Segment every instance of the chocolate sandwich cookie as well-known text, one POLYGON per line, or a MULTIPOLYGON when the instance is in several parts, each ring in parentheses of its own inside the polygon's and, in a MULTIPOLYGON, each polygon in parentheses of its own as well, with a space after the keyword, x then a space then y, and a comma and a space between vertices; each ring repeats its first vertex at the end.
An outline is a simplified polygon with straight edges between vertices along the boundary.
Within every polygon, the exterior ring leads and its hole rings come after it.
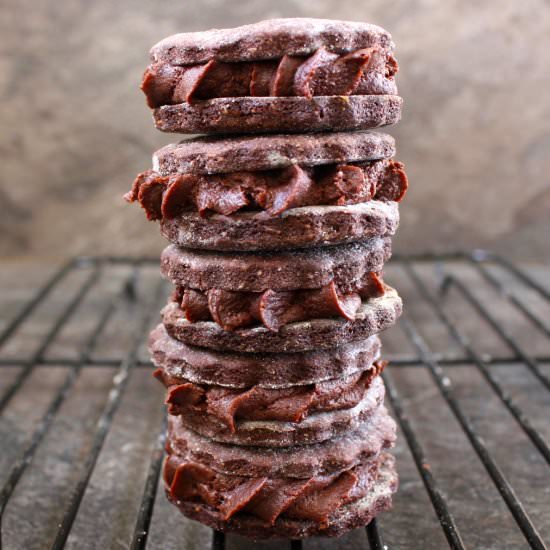
POLYGON ((290 291, 298 289, 317 289, 333 283, 343 292, 350 292, 370 272, 380 273, 385 263, 391 256, 391 243, 389 238, 374 238, 368 241, 333 247, 313 248, 302 250, 292 250, 264 253, 231 253, 185 249, 172 245, 165 248, 161 255, 161 274, 176 286, 203 291, 217 288, 237 292, 263 292, 268 289, 279 291, 290 291))
POLYGON ((186 380, 199 384, 216 384, 233 388, 245 388, 257 385, 268 388, 286 388, 290 386, 311 384, 338 377, 347 377, 364 370, 379 358, 381 345, 377 336, 345 344, 325 350, 320 350, 298 353, 230 353, 211 350, 188 345, 172 338, 161 323, 150 333, 149 346, 153 363, 168 376, 178 380, 186 380))
POLYGON ((318 413, 350 409, 358 405, 363 399, 376 378, 384 368, 386 362, 378 361, 363 370, 343 378, 335 378, 304 385, 297 385, 280 388, 274 388, 258 385, 245 388, 237 388, 214 384, 197 383, 178 376, 173 376, 159 367, 153 374, 167 389, 165 401, 170 415, 185 416, 187 425, 195 429, 193 424, 211 420, 222 429, 233 434, 237 432, 240 424, 247 421, 279 421, 299 424, 311 415, 318 413))
POLYGON ((190 293, 181 297, 177 293, 161 312, 163 324, 170 335, 186 344, 223 351, 252 352, 293 352, 323 349, 366 338, 394 325, 402 310, 402 302, 396 291, 383 283, 381 295, 364 299, 360 295, 368 289, 380 290, 379 279, 375 276, 370 284, 372 274, 368 273, 368 286, 348 295, 339 295, 334 283, 318 290, 281 293, 267 291, 246 301, 225 292, 215 292, 205 298, 203 293, 190 293), (236 324, 241 327, 243 322, 258 324, 249 328, 233 328, 236 324), (198 320, 201 316, 205 318, 216 318, 216 320, 198 320))
MULTIPOLYGON (((386 287, 377 271, 371 271, 368 253, 359 255, 355 271, 340 263, 345 254, 339 249, 324 249, 317 256, 325 260, 326 273, 319 272, 315 263, 307 254, 296 253, 306 259, 301 270, 302 278, 290 275, 297 258, 290 253, 272 255, 265 264, 269 267, 264 280, 261 258, 255 256, 208 254, 199 254, 170 247, 163 256, 163 273, 176 285, 171 300, 180 307, 187 321, 194 323, 209 321, 214 322, 227 332, 254 326, 262 326, 275 333, 287 325, 299 322, 341 317, 350 321, 355 321, 362 304, 385 294, 386 287), (256 277, 250 277, 250 285, 239 276, 243 269, 256 277), (281 278, 277 277, 277 269, 281 270, 281 278), (224 265, 230 266, 227 270, 223 270, 224 265), (216 256, 221 258, 216 264, 216 256)), ((375 262, 374 269, 380 269, 383 264, 375 262)), ((351 253, 358 253, 358 246, 351 253)))
POLYGON ((354 321, 362 302, 383 295, 385 291, 380 272, 389 253, 389 240, 377 238, 370 243, 267 254, 198 252, 170 246, 162 253, 161 271, 176 287, 171 299, 181 307, 188 322, 212 321, 228 331, 259 325, 275 331, 290 323, 325 318, 340 317, 354 321))
POLYGON ((328 475, 344 471, 358 464, 375 458, 380 452, 393 446, 396 436, 396 426, 385 407, 381 407, 356 429, 334 438, 316 444, 274 448, 238 446, 219 443, 186 428, 173 416, 168 416, 168 451, 177 454, 189 462, 199 462, 223 474, 248 477, 264 477, 305 478, 315 475, 328 475))
MULTIPOLYGON (((347 392, 345 397, 352 396, 350 402, 356 404, 348 408, 331 409, 330 396, 323 403, 323 396, 313 392, 315 403, 312 408, 320 406, 322 410, 312 412, 300 420, 301 413, 308 410, 308 405, 297 399, 292 400, 292 394, 306 393, 308 389, 268 390, 254 387, 248 392, 212 386, 207 387, 190 384, 181 391, 176 387, 173 399, 168 392, 168 398, 172 403, 169 410, 184 412, 176 417, 182 425, 202 435, 219 442, 235 445, 266 447, 282 447, 304 445, 320 442, 342 434, 347 431, 356 429, 382 406, 385 390, 382 378, 377 375, 366 388, 362 387, 357 393, 363 393, 358 403, 353 391, 347 392), (235 421, 233 409, 245 417, 235 421), (274 399, 273 407, 269 401, 270 396, 274 399), (258 410, 252 410, 257 403, 258 410), (243 409, 238 410, 242 401, 243 409), (263 418, 282 418, 281 420, 263 418)), ((341 406, 346 399, 339 400, 333 397, 335 406, 341 406)), ((337 381, 332 389, 337 389, 337 381)), ((320 393, 326 388, 321 387, 320 393)))
POLYGON ((394 152, 394 139, 387 135, 362 132, 354 134, 284 135, 217 139, 213 138, 188 140, 160 149, 153 158, 154 169, 139 174, 125 198, 130 202, 139 201, 149 220, 161 220, 161 232, 171 241, 181 246, 218 250, 262 250, 302 247, 363 240, 373 236, 394 234, 398 223, 398 213, 395 204, 404 197, 408 184, 402 164, 389 158, 394 152))
POLYGON ((298 18, 272 20, 230 29, 180 34, 166 38, 152 48, 150 65, 144 73, 142 87, 158 128, 164 131, 190 133, 231 133, 293 131, 348 130, 371 128, 398 122, 401 112, 401 99, 398 95, 394 77, 399 67, 393 55, 394 45, 388 32, 371 24, 298 18))
POLYGON ((394 458, 389 454, 384 452, 371 460, 360 463, 348 470, 334 474, 312 476, 306 479, 232 476, 220 473, 204 465, 188 461, 174 454, 170 454, 164 463, 163 474, 167 496, 186 516, 204 523, 217 530, 236 533, 256 539, 277 538, 302 538, 308 536, 337 536, 350 529, 369 523, 371 519, 381 512, 391 508, 391 494, 397 490, 397 475, 395 471, 394 458))

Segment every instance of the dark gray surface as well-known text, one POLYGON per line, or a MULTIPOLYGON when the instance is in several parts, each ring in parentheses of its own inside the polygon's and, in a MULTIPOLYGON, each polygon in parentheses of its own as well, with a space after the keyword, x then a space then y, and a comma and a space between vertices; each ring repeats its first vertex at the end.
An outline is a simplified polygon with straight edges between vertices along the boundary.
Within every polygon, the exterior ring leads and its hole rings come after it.
MULTIPOLYGON (((391 365, 386 375, 398 391, 403 406, 437 482, 445 497, 467 548, 498 550, 528 548, 524 537, 425 367, 391 365)), ((131 372, 129 382, 98 458, 66 546, 81 549, 127 548, 131 540, 151 456, 162 422, 162 389, 150 376, 151 368, 144 365, 131 372)), ((111 388, 118 365, 84 368, 10 499, 2 523, 4 548, 29 550, 49 548, 89 452, 94 430, 111 388)), ((541 536, 550 541, 550 487, 547 463, 471 363, 444 366, 459 403, 511 485, 541 536)), ((489 365, 492 372, 548 443, 550 439, 550 393, 520 361, 503 361, 515 356, 464 301, 455 289, 441 303, 478 352, 502 358, 503 362, 489 365)), ((401 481, 392 512, 380 516, 377 524, 387 548, 439 550, 446 547, 445 538, 401 430, 395 450, 401 481)), ((69 366, 38 366, 0 416, 0 488, 67 372, 69 366)), ((103 308, 116 295, 130 270, 122 266, 106 269, 98 284, 94 286, 45 354, 47 358, 74 360, 103 308)), ((540 367, 550 377, 550 340, 537 331, 498 294, 479 278, 471 264, 447 262, 443 268, 469 285, 529 354, 548 358, 540 367)), ((183 517, 166 501, 159 483, 147 548, 172 550, 210 548, 212 531, 183 517)), ((408 320, 412 320, 433 351, 448 358, 465 356, 463 351, 453 342, 397 262, 393 260, 385 271, 388 282, 401 290, 408 320)), ((88 269, 71 274, 1 350, 0 358, 30 356, 56 317, 89 273, 88 269)), ((121 358, 126 353, 138 316, 159 277, 154 263, 143 271, 136 305, 124 299, 99 342, 94 358, 121 358)), ((3 265, 0 298, 0 331, 51 272, 55 265, 16 262, 3 265)), ((547 326, 550 319, 550 306, 496 266, 490 269, 539 314, 547 326)), ((305 549, 367 548, 365 530, 359 529, 338 540, 309 539, 303 543, 305 549)), ((401 359, 418 355, 399 326, 384 334, 386 356, 401 359)), ((414 264, 430 291, 435 291, 441 273, 432 263, 414 264)), ((288 548, 286 543, 254 544, 229 535, 226 548, 288 548)), ((0 397, 22 369, 1 365, 0 397)), ((525 269, 548 288, 550 270, 539 265, 528 265, 525 269)), ((148 358, 142 346, 141 358, 148 358)))

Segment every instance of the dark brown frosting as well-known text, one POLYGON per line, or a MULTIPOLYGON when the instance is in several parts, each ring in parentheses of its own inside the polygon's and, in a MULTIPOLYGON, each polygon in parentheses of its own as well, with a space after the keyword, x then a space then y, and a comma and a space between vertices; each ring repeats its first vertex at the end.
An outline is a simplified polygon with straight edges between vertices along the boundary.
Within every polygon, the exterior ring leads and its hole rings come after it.
POLYGON ((154 375, 168 388, 165 402, 168 406, 168 412, 174 415, 207 414, 216 417, 228 427, 233 434, 236 430, 235 422, 239 420, 269 420, 299 423, 311 413, 353 408, 362 400, 366 391, 372 382, 384 369, 386 362, 378 360, 367 370, 353 374, 343 379, 332 379, 312 384, 282 388, 269 388, 257 386, 236 389, 195 383, 179 378, 173 377, 160 368, 155 370, 154 375))
POLYGON ((212 59, 208 63, 186 66, 175 66, 162 61, 150 65, 144 73, 141 87, 147 98, 148 105, 152 108, 168 105, 215 98, 257 96, 301 96, 310 98, 314 96, 331 96, 397 94, 394 77, 399 67, 392 53, 376 47, 361 49, 342 55, 332 53, 322 47, 308 57, 302 57, 285 55, 278 60, 247 62, 224 62, 212 59))
POLYGON ((367 272, 353 287, 343 294, 334 281, 318 289, 305 290, 277 291, 269 289, 262 292, 248 292, 230 291, 218 288, 202 291, 178 286, 172 296, 172 300, 179 304, 187 320, 191 322, 206 321, 214 321, 225 330, 229 331, 260 324, 275 332, 286 324, 314 319, 340 317, 353 321, 363 299, 379 297, 384 294, 384 284, 379 275, 373 272, 367 272))
POLYGON ((332 514, 341 507, 365 496, 376 479, 379 466, 379 457, 340 473, 329 475, 319 475, 304 479, 232 476, 220 473, 201 463, 189 461, 171 452, 168 446, 169 454, 164 464, 163 476, 170 497, 177 501, 204 503, 221 513, 225 521, 239 513, 252 514, 273 525, 279 516, 302 520, 312 520, 324 525, 332 514))
POLYGON ((364 163, 329 165, 314 167, 302 167, 298 165, 278 170, 209 175, 177 174, 163 176, 153 170, 149 170, 138 175, 125 199, 130 202, 139 201, 149 220, 172 219, 186 211, 198 211, 202 217, 215 213, 228 216, 243 209, 260 211, 257 215, 270 217, 278 215, 290 208, 315 205, 340 205, 355 204, 372 200, 401 201, 409 185, 402 163, 392 160, 378 160, 364 163))

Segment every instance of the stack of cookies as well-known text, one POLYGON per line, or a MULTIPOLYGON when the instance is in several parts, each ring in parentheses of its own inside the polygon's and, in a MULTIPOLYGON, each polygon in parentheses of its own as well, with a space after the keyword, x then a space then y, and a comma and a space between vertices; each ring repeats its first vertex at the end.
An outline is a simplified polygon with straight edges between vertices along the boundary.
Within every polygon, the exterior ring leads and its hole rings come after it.
POLYGON ((211 134, 166 146, 153 155, 153 169, 138 175, 126 199, 139 202, 150 220, 159 220, 162 234, 171 242, 160 258, 162 275, 173 283, 173 292, 149 341, 157 378, 166 387, 169 427, 163 476, 168 497, 186 515, 214 528, 259 538, 335 535, 366 523, 389 506, 398 481, 392 456, 388 451, 395 441, 395 425, 385 407, 379 332, 393 325, 401 312, 401 298, 382 278, 382 269, 391 254, 391 238, 398 226, 398 206, 408 186, 402 164, 392 160, 396 147, 391 136, 363 130, 397 122, 402 104, 393 79, 397 68, 390 34, 372 24, 284 18, 238 28, 174 35, 154 46, 142 85, 158 128, 170 132, 211 134))

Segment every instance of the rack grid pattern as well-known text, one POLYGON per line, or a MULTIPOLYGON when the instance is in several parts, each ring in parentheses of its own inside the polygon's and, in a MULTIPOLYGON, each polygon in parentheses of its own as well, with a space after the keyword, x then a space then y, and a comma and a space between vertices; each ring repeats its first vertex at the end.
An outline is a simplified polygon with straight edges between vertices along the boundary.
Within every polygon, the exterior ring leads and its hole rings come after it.
MULTIPOLYGON (((389 406, 399 426, 398 463, 402 478, 395 511, 337 541, 315 539, 263 545, 267 548, 388 548, 443 548, 446 542, 450 548, 544 548, 550 532, 550 428, 547 421, 550 408, 550 269, 527 270, 489 252, 480 250, 469 253, 394 257, 388 266, 386 279, 404 292, 405 312, 398 325, 383 336, 389 367, 384 374, 389 406), (455 469, 462 465, 469 469, 463 481, 455 469), (473 487, 468 487, 470 467, 477 477, 473 487)), ((0 448, 0 548, 200 548, 252 548, 244 539, 208 530, 180 517, 178 510, 164 507, 160 476, 163 455, 165 421, 155 384, 140 374, 151 370, 144 343, 170 288, 158 276, 157 259, 117 258, 75 258, 54 272, 40 288, 22 298, 4 288, 8 303, 0 315, 0 436, 8 443, 0 448), (124 444, 117 450, 118 417, 131 426, 132 416, 147 436, 128 448, 133 459, 126 459, 124 444), (60 416, 79 434, 80 447, 62 452, 69 434, 55 447, 52 432, 60 432, 60 416), (75 397, 90 414, 75 418, 66 409, 75 397), (124 477, 126 463, 139 465, 139 476, 124 477), (115 498, 118 482, 128 489, 120 499, 115 498), (21 511, 31 501, 34 506, 21 518, 21 511), (40 469, 49 464, 49 477, 40 469)))

